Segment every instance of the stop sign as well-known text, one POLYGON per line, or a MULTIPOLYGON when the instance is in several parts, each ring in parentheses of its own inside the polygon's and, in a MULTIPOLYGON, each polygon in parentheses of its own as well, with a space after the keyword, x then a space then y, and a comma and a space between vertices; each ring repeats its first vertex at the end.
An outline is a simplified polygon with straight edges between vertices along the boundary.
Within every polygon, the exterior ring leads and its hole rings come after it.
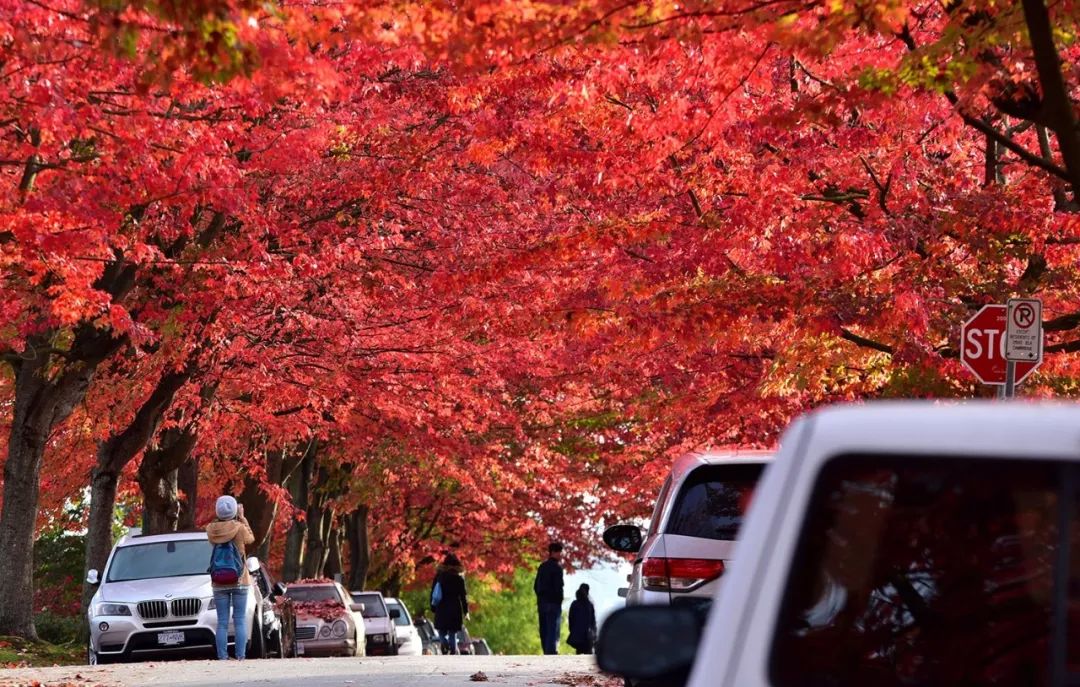
MULTIPOLYGON (((961 360, 982 383, 990 385, 1004 385, 1006 380, 1005 342, 1007 305, 991 304, 983 307, 963 325, 961 333, 961 360)), ((1040 365, 1036 362, 1017 362, 1015 370, 1016 383, 1021 382, 1040 365)))

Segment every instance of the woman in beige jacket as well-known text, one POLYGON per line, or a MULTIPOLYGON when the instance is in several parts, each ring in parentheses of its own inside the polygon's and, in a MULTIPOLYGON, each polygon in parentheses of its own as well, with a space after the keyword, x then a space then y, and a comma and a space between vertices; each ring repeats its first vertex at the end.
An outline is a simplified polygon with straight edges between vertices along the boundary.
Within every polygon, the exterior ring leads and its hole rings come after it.
MULTIPOLYGON (((213 595, 218 621, 216 640, 217 656, 219 660, 228 660, 228 628, 231 609, 235 630, 235 655, 238 660, 244 660, 246 653, 248 633, 246 609, 251 578, 244 563, 239 581, 235 584, 226 586, 214 584, 213 595)), ((207 525, 206 530, 210 542, 214 545, 233 542, 239 551, 241 561, 246 562, 246 546, 254 542, 254 536, 243 513, 243 507, 231 496, 223 495, 216 502, 216 519, 207 525)))

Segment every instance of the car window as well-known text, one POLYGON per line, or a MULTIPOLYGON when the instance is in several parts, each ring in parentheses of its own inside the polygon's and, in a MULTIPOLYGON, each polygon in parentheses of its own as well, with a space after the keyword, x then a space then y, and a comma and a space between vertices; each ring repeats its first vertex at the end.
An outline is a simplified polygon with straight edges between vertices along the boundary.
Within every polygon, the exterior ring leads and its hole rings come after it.
POLYGON ((374 593, 356 593, 351 595, 354 603, 364 604, 365 608, 362 614, 363 618, 380 618, 387 617, 388 613, 382 596, 374 593))
POLYGON ((764 470, 763 463, 748 463, 742 464, 708 465, 696 468, 684 481, 677 496, 664 533, 718 540, 736 540, 744 515, 756 486, 764 470))
POLYGON ((316 586, 292 586, 287 588, 285 596, 293 600, 300 602, 322 602, 329 601, 342 602, 337 589, 331 585, 318 585, 316 586))
POLYGON ((1034 687, 1050 684, 1055 561, 1058 551, 1061 493, 1067 468, 1054 462, 848 456, 829 462, 819 478, 786 589, 769 668, 775 685, 783 686, 854 685, 885 687, 916 685, 1022 685, 1034 687))
POLYGON ((212 547, 207 539, 160 542, 127 546, 116 549, 107 573, 107 582, 118 582, 170 577, 208 575, 212 547))
POLYGON ((387 606, 388 610, 393 610, 395 609, 399 611, 399 617, 394 619, 394 623, 399 626, 408 626, 411 624, 411 620, 406 609, 401 604, 393 603, 388 603, 387 606))
POLYGON ((660 525, 663 512, 665 506, 671 489, 672 479, 670 475, 665 481, 656 502, 650 521, 648 534, 651 535, 657 532, 660 525))

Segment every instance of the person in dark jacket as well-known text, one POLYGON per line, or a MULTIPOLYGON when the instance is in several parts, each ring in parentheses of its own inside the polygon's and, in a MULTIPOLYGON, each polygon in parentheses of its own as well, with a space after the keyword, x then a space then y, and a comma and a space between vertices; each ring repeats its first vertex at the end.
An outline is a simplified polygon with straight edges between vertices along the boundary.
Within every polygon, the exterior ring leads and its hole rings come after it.
POLYGON ((434 613, 434 623, 441 640, 451 654, 459 654, 458 641, 458 634, 463 628, 464 622, 469 616, 467 596, 462 563, 454 554, 450 552, 440 566, 432 586, 432 609, 434 613), (438 603, 434 603, 436 584, 439 588, 438 603))
POLYGON ((569 634, 566 642, 576 650, 579 655, 592 654, 597 632, 595 609, 589 597, 590 588, 588 584, 582 584, 576 592, 576 600, 570 605, 568 622, 569 626, 569 634))
POLYGON ((534 583, 534 591, 537 596, 540 638, 544 654, 548 655, 557 654, 561 625, 564 590, 563 570, 561 564, 563 548, 562 543, 554 542, 548 546, 548 559, 540 565, 534 583))

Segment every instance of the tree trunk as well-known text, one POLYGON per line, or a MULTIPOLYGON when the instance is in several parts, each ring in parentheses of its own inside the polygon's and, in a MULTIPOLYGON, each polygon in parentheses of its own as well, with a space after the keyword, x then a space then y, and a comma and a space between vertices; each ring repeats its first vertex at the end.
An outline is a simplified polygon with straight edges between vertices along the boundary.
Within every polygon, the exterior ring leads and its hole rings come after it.
POLYGON ((367 506, 359 506, 356 510, 349 514, 345 520, 346 535, 348 544, 349 562, 349 588, 353 590, 361 590, 366 588, 367 578, 370 565, 370 557, 368 519, 369 510, 367 506))
POLYGON ((181 495, 181 502, 180 517, 176 527, 182 531, 195 529, 197 520, 199 469, 199 458, 191 455, 178 470, 177 479, 177 485, 181 495))
MULTIPOLYGON (((92 475, 90 512, 86 542, 86 552, 84 572, 94 569, 101 573, 109 556, 113 544, 112 529, 118 481, 118 475, 114 472, 95 468, 92 475)), ((95 591, 95 587, 84 583, 83 590, 83 608, 87 607, 95 591)))
POLYGON ((313 578, 322 577, 326 556, 326 539, 324 539, 326 511, 318 505, 310 505, 306 514, 307 535, 306 539, 307 543, 303 565, 303 573, 305 578, 313 578))
POLYGON ((334 525, 330 532, 327 543, 327 550, 326 561, 324 569, 324 576, 331 578, 343 574, 343 568, 341 554, 340 527, 334 525))
MULTIPOLYGON (((3 502, 0 520, 0 578, 5 581, 0 587, 0 634, 36 639, 32 615, 34 534, 38 512, 39 476, 46 439, 50 429, 43 418, 35 417, 28 405, 17 401, 13 421, 9 435, 8 454, 4 469, 3 502)), ((28 380, 16 380, 16 394, 39 396, 45 384, 39 377, 40 384, 31 386, 28 380)))
POLYGON ((45 447, 54 428, 66 420, 84 397, 98 365, 121 345, 106 333, 88 326, 78 329, 63 367, 51 381, 46 376, 55 363, 51 348, 52 334, 30 338, 21 359, 11 364, 15 374, 13 416, 9 433, 7 458, 4 465, 3 503, 0 512, 0 577, 4 581, 0 588, 0 634, 37 639, 33 623, 33 563, 34 537, 39 507, 39 478, 45 447))
MULTIPOLYGON (((297 518, 293 522, 287 535, 282 575, 283 582, 291 582, 301 578, 305 558, 307 527, 304 521, 297 518)), ((307 512, 309 501, 310 483, 313 472, 317 450, 316 442, 312 442, 302 459, 299 468, 294 471, 286 482, 294 508, 307 512)))
POLYGON ((181 506, 179 497, 178 480, 178 470, 172 470, 157 478, 151 483, 140 478, 139 482, 143 495, 143 523, 142 530, 144 534, 157 534, 177 531, 181 506))

